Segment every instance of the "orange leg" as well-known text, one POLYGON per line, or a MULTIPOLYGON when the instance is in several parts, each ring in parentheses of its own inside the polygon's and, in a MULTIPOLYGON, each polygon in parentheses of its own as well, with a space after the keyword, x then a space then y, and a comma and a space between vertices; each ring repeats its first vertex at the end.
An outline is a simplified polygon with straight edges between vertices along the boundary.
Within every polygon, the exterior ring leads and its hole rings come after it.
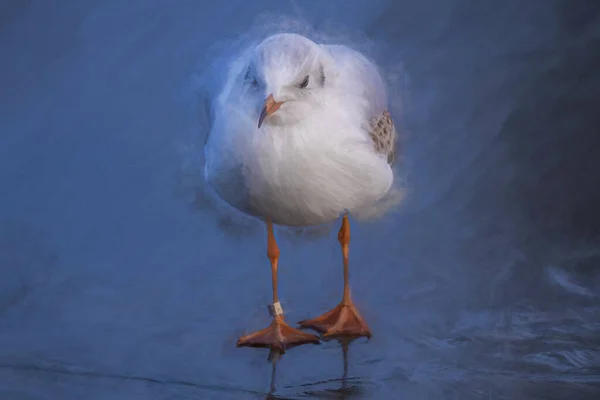
POLYGON ((322 333, 323 338, 344 337, 352 337, 371 336, 370 330, 353 303, 350 293, 349 282, 349 270, 348 263, 350 235, 350 228, 347 213, 343 218, 341 227, 338 234, 338 239, 341 245, 343 258, 344 272, 344 288, 342 301, 332 310, 316 318, 299 322, 300 328, 309 328, 322 333))
POLYGON ((267 246, 267 254, 271 262, 272 276, 273 303, 270 308, 273 319, 270 325, 266 328, 254 333, 242 337, 237 341, 237 346, 244 346, 269 348, 283 352, 288 348, 303 344, 310 343, 318 344, 320 339, 316 336, 291 327, 285 322, 278 297, 278 280, 277 282, 278 261, 280 252, 273 233, 273 227, 271 222, 267 222, 268 237, 267 246))

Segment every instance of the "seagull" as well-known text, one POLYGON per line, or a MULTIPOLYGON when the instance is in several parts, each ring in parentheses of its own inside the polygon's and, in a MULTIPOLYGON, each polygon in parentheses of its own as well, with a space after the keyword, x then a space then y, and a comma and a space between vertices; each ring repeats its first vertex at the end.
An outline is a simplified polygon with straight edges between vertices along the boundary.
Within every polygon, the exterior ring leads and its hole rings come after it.
POLYGON ((299 328, 315 330, 324 339, 339 337, 371 337, 371 331, 353 303, 349 286, 349 259, 350 225, 348 216, 375 207, 390 191, 394 182, 393 166, 397 133, 387 105, 386 87, 377 67, 361 53, 346 46, 320 44, 298 34, 277 33, 241 52, 229 66, 223 87, 212 103, 211 127, 205 143, 205 179, 221 199, 238 210, 265 222, 267 230, 267 255, 271 265, 273 303, 268 306, 273 321, 266 328, 239 338, 237 346, 264 347, 282 351, 301 344, 320 342, 320 337, 295 328, 285 322, 278 294, 278 264, 280 253, 274 234, 274 226, 305 227, 330 223, 342 218, 338 238, 342 250, 344 286, 342 300, 335 308, 316 318, 299 322, 299 328))

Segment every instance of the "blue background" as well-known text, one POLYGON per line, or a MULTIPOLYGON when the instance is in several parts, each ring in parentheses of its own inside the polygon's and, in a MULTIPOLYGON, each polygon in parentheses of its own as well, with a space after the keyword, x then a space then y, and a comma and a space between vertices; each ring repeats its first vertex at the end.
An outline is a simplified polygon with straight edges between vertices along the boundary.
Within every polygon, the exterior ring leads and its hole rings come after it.
MULTIPOLYGON (((0 8, 0 399, 265 399, 273 382, 279 398, 537 399, 594 398, 600 393, 599 230, 600 222, 599 127, 600 7, 593 1, 302 1, 59 1, 3 1, 0 8), (353 295, 375 336, 350 344, 345 379, 342 349, 337 341, 292 349, 278 362, 275 377, 264 350, 235 348, 238 335, 267 325, 271 284, 262 223, 231 213, 211 200, 201 185, 202 147, 207 123, 201 102, 204 89, 216 87, 212 61, 258 31, 312 28, 366 51, 388 74, 392 110, 402 132, 401 176, 409 193, 401 209, 374 223, 352 223, 351 268, 353 295)), ((338 303, 343 285, 340 256, 335 227, 319 234, 277 230, 281 250, 280 295, 289 322, 317 315, 338 303)))

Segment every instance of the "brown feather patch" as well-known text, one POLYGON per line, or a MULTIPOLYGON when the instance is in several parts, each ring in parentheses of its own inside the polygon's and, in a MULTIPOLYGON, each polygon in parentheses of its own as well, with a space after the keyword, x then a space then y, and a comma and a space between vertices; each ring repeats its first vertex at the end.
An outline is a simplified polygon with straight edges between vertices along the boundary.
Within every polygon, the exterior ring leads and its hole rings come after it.
POLYGON ((382 114, 371 121, 371 126, 370 135, 373 141, 376 152, 387 156, 387 160, 390 165, 395 161, 395 151, 397 134, 393 120, 388 110, 385 110, 382 114))

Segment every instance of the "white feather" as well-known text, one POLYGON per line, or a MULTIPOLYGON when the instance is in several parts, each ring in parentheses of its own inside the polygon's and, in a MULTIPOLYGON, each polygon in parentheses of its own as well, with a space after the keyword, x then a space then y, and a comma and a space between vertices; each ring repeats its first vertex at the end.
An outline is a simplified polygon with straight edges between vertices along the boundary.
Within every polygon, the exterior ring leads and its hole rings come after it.
POLYGON ((359 53, 343 46, 320 46, 299 35, 281 34, 268 38, 258 46, 243 53, 229 68, 227 83, 216 101, 215 118, 205 149, 206 155, 205 178, 221 198, 241 211, 282 225, 299 226, 316 225, 334 220, 346 211, 359 214, 371 208, 387 194, 394 180, 393 172, 384 155, 376 153, 369 132, 369 121, 386 108, 385 85, 375 66, 359 53), (325 87, 314 86, 309 93, 296 89, 293 83, 310 73, 314 84, 314 71, 322 65, 325 73, 325 87), (257 122, 264 99, 270 93, 274 93, 275 100, 287 102, 258 129, 257 122), (264 78, 264 92, 253 90, 244 79, 249 64, 264 78))

